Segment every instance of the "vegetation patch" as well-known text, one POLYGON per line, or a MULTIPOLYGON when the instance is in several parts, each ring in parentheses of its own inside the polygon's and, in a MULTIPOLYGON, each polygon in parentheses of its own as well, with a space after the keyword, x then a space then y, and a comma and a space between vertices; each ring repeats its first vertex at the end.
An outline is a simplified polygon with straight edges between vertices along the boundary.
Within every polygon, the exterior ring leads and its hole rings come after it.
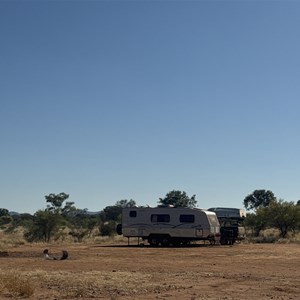
POLYGON ((50 295, 64 299, 89 298, 97 298, 102 297, 108 299, 117 299, 118 296, 133 296, 151 293, 159 293, 179 288, 174 285, 163 284, 153 281, 151 275, 144 274, 137 272, 124 272, 116 271, 103 273, 98 271, 86 272, 76 276, 70 272, 45 272, 37 271, 28 273, 20 272, 13 272, 5 274, 0 273, 0 290, 1 294, 11 297, 17 297, 30 298, 34 293, 37 286, 41 289, 48 290, 50 295))
POLYGON ((35 289, 35 286, 33 282, 30 277, 26 276, 25 274, 21 274, 13 272, 9 272, 5 274, 0 274, 0 291, 1 289, 2 293, 6 293, 8 296, 15 297, 20 297, 27 298, 31 297, 34 293, 35 289))

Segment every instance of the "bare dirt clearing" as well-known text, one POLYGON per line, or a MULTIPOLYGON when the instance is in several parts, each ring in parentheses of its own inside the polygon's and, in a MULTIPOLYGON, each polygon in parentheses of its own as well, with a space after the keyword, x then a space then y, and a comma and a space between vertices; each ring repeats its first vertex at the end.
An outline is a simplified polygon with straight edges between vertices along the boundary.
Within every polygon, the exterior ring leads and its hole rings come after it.
POLYGON ((34 292, 30 299, 184 299, 299 299, 300 291, 300 244, 243 244, 231 246, 207 246, 201 245, 183 248, 154 248, 145 246, 105 245, 88 244, 84 245, 73 245, 26 245, 6 250, 8 255, 0 256, 0 299, 10 299, 17 296, 2 283, 6 277, 12 275, 21 279, 26 277, 28 285, 32 285, 34 292), (47 247, 50 252, 59 256, 64 248, 69 251, 69 258, 65 260, 44 260, 42 252, 47 247))

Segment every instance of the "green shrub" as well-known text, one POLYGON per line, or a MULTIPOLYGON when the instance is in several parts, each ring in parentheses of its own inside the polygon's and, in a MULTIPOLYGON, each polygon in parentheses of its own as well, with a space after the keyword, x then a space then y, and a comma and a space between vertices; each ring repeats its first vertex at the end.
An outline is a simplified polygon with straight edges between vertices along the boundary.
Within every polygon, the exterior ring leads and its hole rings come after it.
POLYGON ((116 228, 116 226, 115 222, 107 222, 103 224, 100 229, 100 235, 103 236, 111 236, 115 235, 116 231, 115 226, 116 228))

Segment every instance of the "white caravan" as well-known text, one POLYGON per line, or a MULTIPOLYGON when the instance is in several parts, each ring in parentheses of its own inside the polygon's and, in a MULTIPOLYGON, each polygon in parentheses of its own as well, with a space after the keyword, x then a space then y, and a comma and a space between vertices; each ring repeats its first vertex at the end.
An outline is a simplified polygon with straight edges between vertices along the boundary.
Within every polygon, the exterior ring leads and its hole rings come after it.
POLYGON ((220 225, 217 217, 215 213, 210 211, 193 208, 176 208, 167 206, 169 207, 158 207, 154 208, 146 207, 138 207, 124 208, 122 212, 122 224, 117 226, 117 232, 128 238, 128 242, 130 237, 137 237, 147 241, 152 246, 156 246, 160 245, 167 246, 171 244, 175 246, 188 244, 192 241, 201 240, 207 240, 211 243, 220 242, 220 225))

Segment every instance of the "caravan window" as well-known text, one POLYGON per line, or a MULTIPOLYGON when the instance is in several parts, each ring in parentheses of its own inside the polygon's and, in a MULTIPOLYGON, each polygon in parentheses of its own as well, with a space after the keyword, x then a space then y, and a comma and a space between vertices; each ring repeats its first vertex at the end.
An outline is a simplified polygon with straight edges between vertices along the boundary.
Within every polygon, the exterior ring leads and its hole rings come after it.
POLYGON ((170 215, 164 214, 155 214, 151 215, 151 222, 170 222, 170 215))
POLYGON ((219 222, 216 215, 208 215, 209 223, 213 226, 219 226, 219 222))
POLYGON ((135 211, 130 211, 129 214, 130 217, 136 217, 137 216, 137 212, 135 211))
POLYGON ((180 215, 180 222, 183 223, 194 223, 195 219, 195 216, 193 215, 180 215))

